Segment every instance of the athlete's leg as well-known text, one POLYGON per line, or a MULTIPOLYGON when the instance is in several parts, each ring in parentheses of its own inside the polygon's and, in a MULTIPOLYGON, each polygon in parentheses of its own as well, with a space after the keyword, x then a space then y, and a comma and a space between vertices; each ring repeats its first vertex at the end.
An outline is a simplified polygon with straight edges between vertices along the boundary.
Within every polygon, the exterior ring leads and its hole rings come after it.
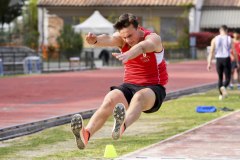
POLYGON ((217 59, 216 64, 216 68, 218 76, 218 87, 220 95, 222 95, 222 93, 220 89, 223 85, 223 70, 222 59, 218 58, 217 59))
POLYGON ((121 90, 115 89, 111 91, 105 96, 105 97, 101 106, 97 110, 91 118, 86 128, 90 133, 91 136, 103 126, 103 125, 112 114, 114 108, 117 103, 123 103, 128 109, 128 104, 126 99, 124 95, 121 90))
POLYGON ((225 86, 225 88, 229 85, 231 78, 231 64, 230 57, 225 59, 224 60, 224 67, 225 81, 223 86, 225 86))
POLYGON ((101 128, 106 121, 111 114, 112 116, 113 109, 115 105, 116 104, 120 102, 124 104, 124 105, 128 107, 128 105, 127 101, 124 96, 124 95, 121 90, 115 89, 111 91, 105 96, 105 97, 103 102, 99 109, 96 111, 90 120, 86 128, 84 127, 82 117, 80 114, 77 114, 72 117, 71 124, 72 131, 75 137, 77 145, 79 149, 84 149, 86 146, 89 140, 90 136, 92 136, 95 132, 101 128))
MULTIPOLYGON (((239 86, 237 86, 240 91, 240 67, 238 69, 237 67, 237 82, 238 84, 237 85, 239 86)), ((239 61, 239 66, 240 66, 240 62, 239 61)))
POLYGON ((147 88, 136 86, 129 86, 133 92, 134 95, 132 97, 128 108, 126 112, 125 107, 121 104, 116 105, 114 109, 114 117, 115 121, 114 126, 112 131, 112 135, 113 139, 118 140, 116 139, 120 138, 125 129, 129 126, 139 118, 142 112, 148 113, 152 113, 158 111, 166 95, 166 92, 164 87, 160 85, 154 85, 150 86, 147 86, 147 88))
POLYGON ((156 96, 153 90, 149 88, 144 88, 146 89, 141 89, 140 91, 136 92, 136 93, 133 97, 129 106, 129 107, 126 112, 125 125, 127 127, 129 126, 139 118, 142 112, 150 109, 154 106, 156 98, 156 96))
POLYGON ((234 87, 234 76, 235 66, 235 62, 231 62, 231 79, 229 87, 231 89, 235 88, 234 87))

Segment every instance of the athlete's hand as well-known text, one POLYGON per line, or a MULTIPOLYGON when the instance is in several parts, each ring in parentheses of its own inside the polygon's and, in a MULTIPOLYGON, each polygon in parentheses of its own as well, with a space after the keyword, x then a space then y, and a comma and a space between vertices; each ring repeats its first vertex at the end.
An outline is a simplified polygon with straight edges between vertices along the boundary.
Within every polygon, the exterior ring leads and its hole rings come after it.
POLYGON ((89 32, 87 36, 86 35, 86 40, 88 43, 88 44, 92 45, 96 43, 97 41, 97 36, 94 34, 89 32))
POLYGON ((207 66, 207 70, 210 71, 211 69, 211 64, 208 64, 207 66))
POLYGON ((120 61, 122 61, 122 63, 126 63, 129 59, 129 58, 128 54, 123 53, 125 54, 119 53, 112 53, 112 55, 120 61))
POLYGON ((238 61, 237 63, 237 67, 238 71, 240 70, 240 66, 238 61))

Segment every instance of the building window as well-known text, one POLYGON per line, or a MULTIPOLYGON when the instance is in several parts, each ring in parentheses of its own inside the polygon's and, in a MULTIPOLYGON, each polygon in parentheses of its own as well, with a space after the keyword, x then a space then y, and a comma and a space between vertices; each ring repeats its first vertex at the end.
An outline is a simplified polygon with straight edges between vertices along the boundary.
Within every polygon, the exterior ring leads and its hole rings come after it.
POLYGON ((160 29, 160 34, 163 41, 170 42, 176 42, 177 40, 177 19, 175 18, 161 18, 160 25, 161 26, 160 29))

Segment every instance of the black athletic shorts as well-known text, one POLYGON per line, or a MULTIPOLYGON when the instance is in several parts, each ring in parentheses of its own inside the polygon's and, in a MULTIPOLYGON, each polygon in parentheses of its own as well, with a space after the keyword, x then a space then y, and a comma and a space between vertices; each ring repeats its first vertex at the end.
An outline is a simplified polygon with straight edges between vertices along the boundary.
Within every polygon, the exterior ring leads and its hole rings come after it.
POLYGON ((150 109, 146 111, 143 112, 148 113, 152 113, 158 111, 161 106, 162 102, 163 102, 165 97, 166 97, 166 92, 164 87, 160 85, 158 85, 142 86, 126 83, 124 83, 119 86, 114 86, 110 87, 111 90, 118 89, 122 91, 129 105, 134 94, 138 91, 145 88, 149 88, 153 90, 156 96, 156 98, 154 106, 150 109))
MULTIPOLYGON (((232 61, 231 64, 231 68, 233 71, 236 67, 237 69, 237 62, 236 61, 232 61)), ((240 61, 239 64, 240 66, 240 61)))

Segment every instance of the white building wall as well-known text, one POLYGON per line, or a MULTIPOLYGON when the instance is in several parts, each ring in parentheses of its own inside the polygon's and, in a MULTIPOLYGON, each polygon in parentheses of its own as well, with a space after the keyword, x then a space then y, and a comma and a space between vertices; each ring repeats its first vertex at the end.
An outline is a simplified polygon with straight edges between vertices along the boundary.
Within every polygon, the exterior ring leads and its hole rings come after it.
POLYGON ((48 17, 47 10, 44 8, 38 8, 38 22, 39 38, 39 46, 46 45, 48 44, 48 39, 47 41, 48 33, 48 17))
POLYGON ((190 24, 189 28, 190 30, 188 31, 193 32, 199 32, 200 30, 200 25, 202 8, 204 1, 205 0, 195 0, 195 7, 191 8, 189 15, 189 23, 190 21, 189 26, 190 24))

